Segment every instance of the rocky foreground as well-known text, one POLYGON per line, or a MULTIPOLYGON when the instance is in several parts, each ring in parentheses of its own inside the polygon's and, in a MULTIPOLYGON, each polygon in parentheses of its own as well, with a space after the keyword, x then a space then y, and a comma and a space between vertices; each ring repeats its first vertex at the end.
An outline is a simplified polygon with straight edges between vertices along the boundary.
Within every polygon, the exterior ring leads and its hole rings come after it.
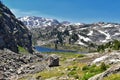
POLYGON ((15 80, 21 76, 26 75, 32 73, 40 72, 41 71, 47 67, 47 63, 46 65, 43 59, 44 58, 40 53, 38 54, 33 54, 35 55, 29 54, 18 54, 11 51, 7 49, 5 50, 0 50, 0 79, 3 80, 15 80))
POLYGON ((110 74, 118 74, 119 76, 120 70, 120 53, 119 51, 115 51, 107 53, 102 54, 98 53, 92 53, 84 55, 77 54, 71 53, 55 53, 43 54, 35 52, 34 54, 18 54, 7 49, 3 49, 5 50, 0 50, 0 79, 3 80, 31 80, 29 79, 36 80, 78 80, 76 79, 81 80, 105 80, 103 79, 112 75, 110 74), (104 69, 106 70, 101 70, 101 63, 104 63, 105 65, 109 65, 109 68, 104 69), (86 74, 90 74, 91 73, 95 73, 89 78, 85 78, 86 74), (93 70, 99 70, 97 73, 93 70), (59 67, 54 67, 54 66, 58 66, 59 67), (60 64, 59 66, 59 62, 60 60, 60 64), (59 59, 58 57, 59 55, 59 59))
MULTIPOLYGON (((117 74, 118 76, 119 77, 120 75, 120 61, 119 63, 120 57, 120 52, 118 51, 111 51, 113 52, 105 53, 101 53, 103 54, 97 53, 91 53, 83 55, 79 54, 69 53, 46 53, 49 54, 53 54, 51 55, 56 54, 58 56, 59 56, 60 65, 56 67, 48 67, 44 66, 46 67, 43 71, 35 73, 32 73, 32 75, 29 74, 24 77, 25 76, 20 76, 22 77, 17 80, 31 80, 29 79, 34 80, 119 80, 119 78, 111 79, 112 78, 109 78, 112 75, 117 74), (108 56, 104 58, 103 58, 104 56, 108 56), (108 79, 105 79, 103 78, 107 78, 108 79)), ((59 60, 55 57, 54 57, 56 63, 57 63, 56 61, 59 60)))
POLYGON ((91 64, 101 65, 99 64, 104 62, 106 64, 111 66, 111 67, 102 73, 99 74, 94 76, 88 80, 102 80, 106 77, 108 77, 112 74, 119 74, 120 76, 120 52, 118 51, 115 51, 107 53, 100 57, 95 59, 96 60, 93 60, 91 64))

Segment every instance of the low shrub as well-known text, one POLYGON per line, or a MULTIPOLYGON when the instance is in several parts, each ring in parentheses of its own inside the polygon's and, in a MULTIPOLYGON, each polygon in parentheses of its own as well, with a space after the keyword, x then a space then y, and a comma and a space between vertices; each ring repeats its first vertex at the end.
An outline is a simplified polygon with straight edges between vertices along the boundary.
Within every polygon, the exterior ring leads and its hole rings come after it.
POLYGON ((82 79, 83 80, 87 80, 95 74, 88 72, 86 73, 85 73, 82 79))
POLYGON ((68 76, 72 76, 76 74, 76 71, 70 71, 68 74, 68 76))
POLYGON ((89 69, 89 66, 85 65, 86 66, 83 66, 82 70, 84 71, 89 69))
POLYGON ((107 64, 106 66, 104 62, 102 62, 100 66, 100 69, 104 71, 105 70, 107 69, 107 64))

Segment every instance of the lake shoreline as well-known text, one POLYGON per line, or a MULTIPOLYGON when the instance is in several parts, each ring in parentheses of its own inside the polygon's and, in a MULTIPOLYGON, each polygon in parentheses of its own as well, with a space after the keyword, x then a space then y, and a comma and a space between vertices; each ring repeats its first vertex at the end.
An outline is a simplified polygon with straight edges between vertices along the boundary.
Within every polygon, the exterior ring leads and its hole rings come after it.
POLYGON ((34 46, 34 48, 36 51, 44 53, 45 52, 70 52, 80 54, 86 54, 90 52, 83 52, 70 50, 64 50, 58 49, 58 50, 51 48, 40 46, 34 46))

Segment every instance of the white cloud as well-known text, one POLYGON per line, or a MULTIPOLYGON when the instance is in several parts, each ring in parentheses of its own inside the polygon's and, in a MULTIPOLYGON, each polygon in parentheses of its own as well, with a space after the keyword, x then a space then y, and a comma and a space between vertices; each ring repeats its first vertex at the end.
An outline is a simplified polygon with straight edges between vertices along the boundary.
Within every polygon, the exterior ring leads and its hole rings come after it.
POLYGON ((38 16, 43 15, 37 11, 24 11, 17 9, 11 9, 11 10, 15 15, 15 16, 19 17, 24 16, 38 16))

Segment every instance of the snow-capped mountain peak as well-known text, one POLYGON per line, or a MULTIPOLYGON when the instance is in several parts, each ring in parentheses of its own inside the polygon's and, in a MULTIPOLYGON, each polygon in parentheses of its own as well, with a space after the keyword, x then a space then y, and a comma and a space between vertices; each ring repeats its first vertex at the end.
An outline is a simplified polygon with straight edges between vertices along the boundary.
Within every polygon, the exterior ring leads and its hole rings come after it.
POLYGON ((24 17, 19 17, 18 19, 24 23, 29 29, 33 28, 37 28, 51 26, 56 26, 60 24, 59 21, 58 21, 55 19, 46 18, 33 16, 26 16, 24 17))
MULTIPOLYGON (((38 29, 38 33, 37 33, 38 35, 40 30, 41 35, 46 36, 46 38, 50 39, 55 38, 55 37, 57 33, 61 33, 61 37, 62 36, 64 41, 67 40, 71 40, 72 42, 72 39, 67 39, 68 37, 71 38, 71 36, 73 36, 72 38, 76 37, 75 40, 75 44, 84 45, 87 43, 92 42, 90 43, 100 44, 108 42, 115 39, 120 40, 120 24, 116 23, 107 23, 101 22, 89 24, 79 23, 71 23, 67 21, 60 22, 55 19, 51 19, 47 18, 31 16, 27 16, 25 17, 21 17, 17 19, 21 20, 29 29, 34 28, 35 30, 36 31, 32 30, 34 31, 31 30, 31 32, 35 32, 36 33, 38 29), (56 28, 57 26, 57 30, 56 28), (76 39, 77 37, 77 41, 76 39)), ((68 42, 70 41, 65 41, 68 42)))

